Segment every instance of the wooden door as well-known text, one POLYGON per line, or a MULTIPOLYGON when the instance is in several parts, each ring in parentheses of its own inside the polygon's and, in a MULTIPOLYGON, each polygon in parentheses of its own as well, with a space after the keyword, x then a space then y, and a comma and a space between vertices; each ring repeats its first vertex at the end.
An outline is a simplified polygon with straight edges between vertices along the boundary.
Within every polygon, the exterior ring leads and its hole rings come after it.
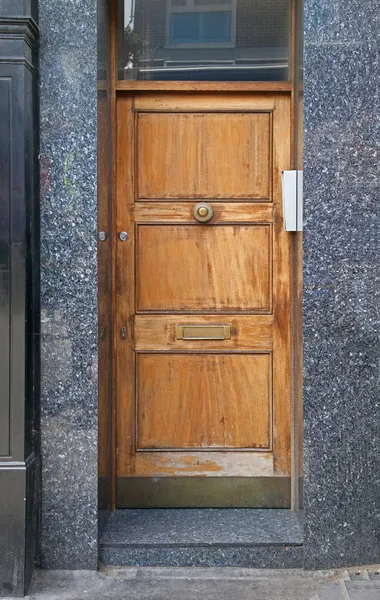
POLYGON ((125 230, 129 239, 116 241, 116 348, 117 506, 289 506, 290 499, 291 314, 292 310, 291 234, 284 232, 281 203, 281 171, 290 168, 290 98, 286 93, 258 94, 151 93, 119 94, 117 104, 117 190, 115 235, 125 230), (196 208, 202 202, 212 208, 213 216, 207 223, 198 222, 196 208))

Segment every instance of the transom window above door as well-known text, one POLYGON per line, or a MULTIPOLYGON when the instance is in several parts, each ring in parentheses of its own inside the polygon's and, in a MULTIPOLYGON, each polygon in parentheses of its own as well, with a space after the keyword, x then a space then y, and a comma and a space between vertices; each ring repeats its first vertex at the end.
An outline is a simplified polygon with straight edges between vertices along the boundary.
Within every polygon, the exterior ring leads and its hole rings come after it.
POLYGON ((224 81, 290 81, 291 0, 116 0, 118 4, 118 79, 141 80, 224 81))
POLYGON ((198 46, 213 45, 232 46, 235 42, 236 0, 168 0, 167 19, 167 46, 198 46))

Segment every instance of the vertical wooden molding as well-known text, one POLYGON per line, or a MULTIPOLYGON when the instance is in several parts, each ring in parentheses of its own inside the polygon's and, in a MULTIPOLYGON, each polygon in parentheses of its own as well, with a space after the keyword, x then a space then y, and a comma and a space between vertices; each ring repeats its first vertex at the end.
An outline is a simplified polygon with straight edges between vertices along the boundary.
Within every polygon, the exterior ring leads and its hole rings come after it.
POLYGON ((117 0, 111 0, 110 5, 110 60, 111 82, 111 117, 112 139, 112 171, 111 202, 111 234, 112 238, 111 247, 112 296, 112 333, 113 337, 112 350, 113 357, 112 364, 112 379, 111 402, 112 407, 111 428, 111 485, 112 489, 111 494, 111 510, 115 510, 116 506, 117 450, 117 366, 117 348, 118 324, 116 316, 116 299, 117 295, 116 268, 116 248, 117 216, 116 212, 117 196, 117 108, 116 100, 117 66, 117 0))
MULTIPOLYGON (((293 234, 293 297, 292 313, 293 323, 293 382, 292 405, 291 484, 291 511, 298 511, 301 505, 300 490, 302 467, 302 451, 303 447, 302 434, 302 386, 303 382, 302 369, 302 233, 298 232, 293 234)), ((292 125, 291 139, 292 143, 291 153, 292 161, 292 169, 302 169, 302 152, 303 132, 299 130, 300 112, 302 108, 299 99, 300 90, 299 67, 301 44, 300 36, 302 36, 299 25, 299 13, 302 9, 302 4, 300 0, 291 0, 292 4, 291 62, 292 82, 291 107, 292 115, 291 119, 292 125)))

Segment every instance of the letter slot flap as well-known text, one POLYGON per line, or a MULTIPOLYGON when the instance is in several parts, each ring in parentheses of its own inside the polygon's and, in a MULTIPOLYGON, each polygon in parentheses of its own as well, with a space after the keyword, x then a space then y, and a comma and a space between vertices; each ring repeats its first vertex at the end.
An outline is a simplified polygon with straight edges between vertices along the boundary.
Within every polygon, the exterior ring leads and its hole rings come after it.
POLYGON ((177 339, 180 340, 227 340, 231 339, 231 325, 177 325, 176 328, 177 339))

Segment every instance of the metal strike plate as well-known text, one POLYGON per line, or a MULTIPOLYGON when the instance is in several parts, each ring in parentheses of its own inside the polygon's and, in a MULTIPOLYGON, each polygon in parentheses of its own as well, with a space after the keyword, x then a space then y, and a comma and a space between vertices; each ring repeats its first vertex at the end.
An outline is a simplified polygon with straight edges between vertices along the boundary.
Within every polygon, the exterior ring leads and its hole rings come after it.
POLYGON ((180 340, 227 340, 231 339, 231 325, 177 325, 176 328, 177 339, 180 340))
POLYGON ((282 186, 283 208, 284 227, 285 231, 303 231, 303 171, 297 170, 292 171, 283 171, 282 176, 282 186))

